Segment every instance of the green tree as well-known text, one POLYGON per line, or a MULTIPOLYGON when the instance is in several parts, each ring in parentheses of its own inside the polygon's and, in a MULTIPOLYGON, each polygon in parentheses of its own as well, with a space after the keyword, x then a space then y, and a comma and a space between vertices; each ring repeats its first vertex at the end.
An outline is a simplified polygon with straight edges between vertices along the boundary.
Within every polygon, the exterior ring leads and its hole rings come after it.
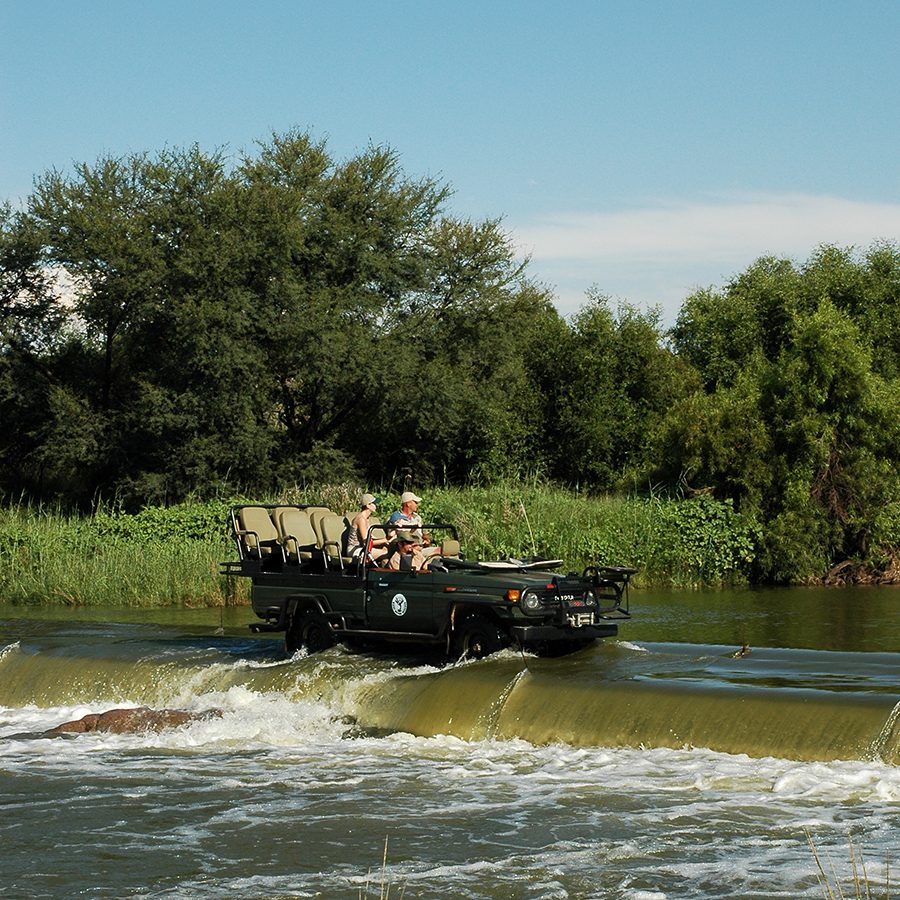
POLYGON ((644 459, 650 433, 671 404, 697 384, 692 372, 664 346, 659 311, 643 313, 623 302, 614 314, 606 298, 592 290, 588 303, 572 320, 568 341, 556 352, 556 416, 553 422, 554 472, 561 479, 597 490, 609 490, 628 483, 644 459))
MULTIPOLYGON (((208 490, 233 470, 260 477, 260 463, 266 461, 264 416, 242 390, 253 370, 254 346, 246 341, 250 306, 244 285, 245 254, 240 232, 241 210, 221 156, 205 154, 195 147, 187 151, 166 151, 153 158, 140 154, 123 159, 103 158, 95 165, 79 165, 72 177, 53 171, 38 180, 28 208, 28 219, 43 236, 43 265, 67 271, 76 285, 66 327, 80 351, 77 380, 58 370, 55 397, 68 399, 51 407, 49 421, 61 426, 65 417, 53 415, 53 409, 79 410, 79 440, 96 449, 84 457, 77 484, 68 485, 69 492, 88 497, 100 490, 116 490, 127 500, 176 498, 192 490, 208 490)), ((50 432, 43 455, 49 459, 60 453, 50 432)))
POLYGON ((392 376, 393 324, 427 287, 429 267, 428 232, 448 190, 430 179, 406 179, 393 151, 375 147, 343 163, 336 163, 306 135, 291 133, 264 146, 258 159, 245 159, 239 173, 245 192, 247 241, 253 245, 250 288, 259 303, 258 339, 273 390, 265 398, 279 435, 279 455, 286 469, 309 470, 311 455, 335 457, 335 442, 367 416, 372 395, 379 393, 392 376))
POLYGON ((890 321, 895 269, 895 251, 879 246, 860 264, 850 252, 823 246, 800 270, 785 261, 762 259, 728 285, 724 292, 702 291, 687 300, 673 332, 673 346, 700 371, 705 390, 674 406, 655 433, 652 477, 689 491, 710 491, 720 498, 733 497, 743 510, 765 525, 759 563, 759 577, 775 580, 797 580, 824 574, 832 562, 869 555, 880 512, 900 491, 900 457, 896 416, 898 389, 893 351, 877 344, 878 322, 890 321))
POLYGON ((803 289, 809 305, 813 306, 825 298, 852 318, 872 353, 872 369, 891 379, 900 375, 900 249, 896 244, 881 242, 869 249, 860 259, 853 248, 841 248, 825 245, 813 254, 803 270, 803 289))
POLYGON ((64 306, 60 303, 53 273, 41 265, 42 237, 25 215, 13 212, 8 204, 0 206, 0 419, 4 424, 0 437, 0 456, 3 460, 1 486, 14 493, 38 491, 54 473, 47 471, 44 446, 56 436, 48 425, 56 370, 53 359, 65 342, 61 329, 65 316, 64 306))
MULTIPOLYGON (((29 348, 21 359, 46 370, 37 404, 44 412, 31 430, 30 481, 36 493, 89 501, 99 491, 135 503, 209 492, 228 485, 260 491, 291 479, 397 471, 416 449, 420 471, 451 478, 517 466, 537 444, 541 403, 527 365, 541 322, 557 320, 546 292, 529 283, 499 222, 459 222, 443 210, 450 190, 434 180, 406 177, 393 150, 372 147, 341 163, 305 133, 278 135, 230 168, 224 156, 195 148, 101 160, 41 177, 14 234, 22 254, 31 234, 33 265, 7 263, 4 280, 64 270, 73 282, 70 301, 59 313, 51 343, 29 348), (411 376, 422 391, 417 416, 408 414, 400 386, 411 376)), ((23 342, 26 321, 19 315, 12 333, 23 342)), ((7 385, 17 384, 7 352, 7 385)))
POLYGON ((380 471, 395 473, 415 472, 420 479, 438 478, 457 482, 541 469, 539 432, 542 426, 542 386, 532 373, 532 361, 546 355, 546 335, 561 322, 546 291, 525 279, 510 242, 497 221, 474 223, 440 218, 428 235, 428 285, 398 311, 388 328, 392 376, 370 400, 379 420, 393 425, 374 438, 372 449, 380 471))
POLYGON ((800 275, 790 261, 764 256, 728 284, 724 292, 707 289, 701 290, 688 297, 681 309, 670 335, 675 352, 700 372, 707 390, 731 385, 758 353, 770 361, 776 357, 789 339, 793 322, 801 307, 800 275))

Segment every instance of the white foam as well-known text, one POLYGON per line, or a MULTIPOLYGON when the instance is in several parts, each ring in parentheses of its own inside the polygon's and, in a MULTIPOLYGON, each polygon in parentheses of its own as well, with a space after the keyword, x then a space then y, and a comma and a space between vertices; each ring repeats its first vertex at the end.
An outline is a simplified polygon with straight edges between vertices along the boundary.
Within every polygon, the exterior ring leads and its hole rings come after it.
POLYGON ((0 647, 0 662, 9 654, 16 652, 20 650, 20 641, 16 641, 0 647))
POLYGON ((620 640, 616 642, 616 646, 621 648, 640 653, 650 653, 651 651, 647 648, 626 640, 620 640))

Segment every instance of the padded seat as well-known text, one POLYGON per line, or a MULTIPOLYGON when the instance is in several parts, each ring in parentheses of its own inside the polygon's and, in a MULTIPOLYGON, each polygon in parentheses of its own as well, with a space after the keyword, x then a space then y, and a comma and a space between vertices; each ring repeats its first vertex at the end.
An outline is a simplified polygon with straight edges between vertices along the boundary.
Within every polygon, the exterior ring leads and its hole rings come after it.
POLYGON ((296 509, 296 507, 283 505, 284 506, 276 506, 269 510, 272 520, 276 527, 276 529, 279 533, 279 540, 281 537, 280 526, 279 522, 281 513, 289 509, 296 509))
POLYGON ((322 540, 321 545, 328 565, 343 568, 345 564, 349 564, 351 559, 345 555, 346 538, 348 523, 345 517, 332 513, 319 517, 319 528, 321 532, 322 540))
POLYGON ((324 517, 336 515, 332 510, 324 507, 308 507, 307 510, 312 526, 316 534, 318 546, 321 548, 323 543, 323 534, 321 526, 321 522, 324 517))
POLYGON ((288 561, 298 563, 311 560, 318 545, 318 540, 306 510, 302 510, 295 507, 284 507, 278 514, 278 527, 279 539, 288 561))
POLYGON ((446 539, 441 542, 441 551, 440 556, 443 557, 459 558, 461 550, 460 542, 455 539, 446 539))
POLYGON ((238 512, 237 522, 238 526, 237 535, 243 556, 260 559, 271 554, 279 546, 277 530, 266 508, 259 506, 249 506, 241 508, 238 512))

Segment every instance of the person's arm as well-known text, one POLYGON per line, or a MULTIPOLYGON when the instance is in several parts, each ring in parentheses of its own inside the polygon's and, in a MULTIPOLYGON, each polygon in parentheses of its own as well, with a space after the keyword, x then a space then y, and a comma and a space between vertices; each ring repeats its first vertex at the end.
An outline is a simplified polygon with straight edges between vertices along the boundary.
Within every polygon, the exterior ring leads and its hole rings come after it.
POLYGON ((405 528, 407 524, 407 520, 402 511, 396 511, 389 517, 387 525, 388 527, 387 536, 390 541, 395 537, 398 530, 405 528))

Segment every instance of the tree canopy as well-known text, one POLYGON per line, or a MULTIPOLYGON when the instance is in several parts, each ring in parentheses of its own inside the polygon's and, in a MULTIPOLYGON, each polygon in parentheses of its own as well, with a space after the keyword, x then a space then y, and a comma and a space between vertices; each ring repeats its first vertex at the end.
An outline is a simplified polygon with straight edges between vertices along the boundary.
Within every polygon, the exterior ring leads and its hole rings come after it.
POLYGON ((900 321, 900 250, 879 244, 858 261, 851 251, 824 246, 801 268, 785 260, 761 259, 721 291, 701 291, 687 298, 672 333, 674 350, 697 370, 705 388, 674 405, 658 429, 649 460, 655 478, 732 498, 765 525, 760 566, 764 578, 790 581, 825 570, 832 562, 881 552, 895 555, 900 533, 877 528, 889 509, 895 522, 900 483, 900 386, 896 337, 900 321))
POLYGON ((236 158, 198 148, 110 157, 41 175, 22 210, 0 205, 0 491, 86 507, 103 496, 130 506, 240 490, 266 492, 297 481, 356 480, 382 485, 411 476, 417 486, 535 475, 592 492, 643 491, 724 499, 759 526, 758 578, 789 581, 824 572, 837 561, 897 553, 900 528, 900 249, 878 243, 863 254, 825 245, 803 265, 775 257, 757 260, 722 289, 701 289, 686 299, 673 329, 666 333, 658 313, 611 302, 596 288, 573 318, 558 315, 551 290, 533 280, 499 220, 468 221, 450 214, 450 188, 436 179, 410 177, 390 148, 372 147, 341 161, 307 133, 289 131, 236 158))

